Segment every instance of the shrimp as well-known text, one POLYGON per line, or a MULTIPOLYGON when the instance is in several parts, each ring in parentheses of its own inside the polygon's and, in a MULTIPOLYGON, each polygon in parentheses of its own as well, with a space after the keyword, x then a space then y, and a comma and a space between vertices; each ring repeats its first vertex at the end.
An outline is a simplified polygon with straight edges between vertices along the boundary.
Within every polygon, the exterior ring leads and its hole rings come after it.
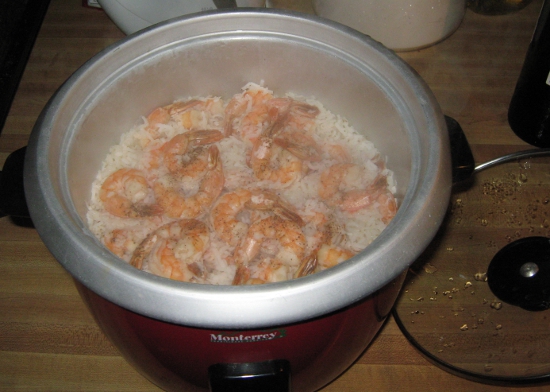
POLYGON ((212 225, 222 240, 235 247, 248 231, 250 221, 255 220, 258 216, 251 214, 246 215, 244 211, 260 211, 270 214, 274 214, 284 219, 293 221, 301 226, 303 222, 300 216, 295 212, 291 206, 276 195, 266 191, 239 189, 238 190, 226 193, 219 198, 211 212, 211 217, 212 225))
POLYGON ((182 176, 189 176, 194 178, 204 171, 208 165, 208 154, 207 150, 199 149, 194 149, 194 147, 214 143, 220 140, 224 137, 220 131, 214 130, 197 130, 176 135, 161 147, 161 151, 164 157, 164 163, 170 172, 182 176))
POLYGON ((201 100, 193 99, 185 102, 183 101, 176 102, 166 107, 172 117, 182 125, 185 129, 192 130, 203 128, 209 124, 215 119, 217 128, 218 119, 221 127, 223 119, 223 102, 218 98, 209 98, 205 100, 201 100))
POLYGON ((289 185, 302 176, 308 168, 303 165, 303 161, 319 161, 321 157, 321 149, 313 139, 303 130, 304 124, 296 119, 304 118, 308 121, 315 118, 319 112, 318 107, 295 101, 290 98, 274 98, 267 102, 270 123, 259 138, 254 143, 250 159, 250 166, 258 179, 289 185))
POLYGON ((246 207, 254 210, 263 211, 268 211, 278 216, 283 219, 292 221, 296 223, 300 226, 304 225, 303 220, 295 210, 293 206, 288 203, 280 197, 273 193, 265 190, 256 190, 251 193, 250 200, 246 202, 246 207))
POLYGON ((317 261, 319 265, 323 270, 334 266, 354 256, 356 254, 349 250, 339 246, 332 246, 328 244, 323 244, 320 248, 317 253, 317 261))
POLYGON ((151 188, 144 173, 137 169, 124 168, 116 171, 109 176, 103 183, 99 192, 99 197, 103 204, 106 211, 118 217, 127 218, 141 218, 150 216, 161 215, 164 211, 158 203, 151 202, 152 196, 151 188))
POLYGON ((320 111, 318 107, 302 102, 296 101, 292 101, 292 111, 295 115, 303 118, 312 119, 316 118, 320 111))
POLYGON ((235 133, 235 126, 241 116, 242 118, 243 125, 249 130, 264 121, 266 112, 265 102, 272 98, 272 94, 268 92, 259 90, 248 90, 244 92, 236 95, 230 100, 225 109, 225 121, 224 132, 227 137, 235 133))
POLYGON ((305 276, 315 272, 329 268, 353 256, 355 253, 346 249, 342 245, 345 241, 347 237, 343 233, 343 227, 335 223, 335 221, 325 216, 323 227, 318 234, 320 238, 318 243, 314 248, 302 261, 294 276, 296 278, 305 276))
POLYGON ((211 212, 211 219, 213 227, 223 241, 235 247, 239 241, 245 236, 248 229, 248 224, 238 219, 238 215, 242 212, 245 207, 246 203, 250 201, 252 194, 249 190, 243 189, 238 190, 224 194, 217 201, 211 212))
POLYGON ((289 269, 297 267, 304 256, 306 245, 306 239, 298 224, 292 221, 283 219, 274 215, 251 224, 246 235, 237 246, 234 253, 234 258, 237 264, 237 270, 233 282, 234 285, 249 283, 252 269, 251 263, 262 251, 273 259, 285 266, 289 269))
POLYGON ((275 282, 287 280, 289 275, 289 266, 279 260, 270 258, 267 258, 259 262, 256 266, 255 265, 253 276, 250 276, 251 271, 246 271, 245 274, 249 277, 246 281, 247 284, 255 285, 256 284, 264 284, 270 282, 275 282))
POLYGON ((208 166, 202 178, 197 192, 191 196, 186 195, 181 189, 181 185, 180 180, 172 175, 167 175, 162 177, 154 184, 153 189, 159 203, 169 217, 174 218, 194 218, 204 213, 218 197, 224 185, 224 174, 218 148, 215 146, 209 146, 208 166))
POLYGON ((296 130, 292 132, 287 132, 283 135, 274 139, 274 143, 287 150, 302 161, 310 161, 317 162, 322 160, 322 148, 317 144, 313 138, 304 132, 301 132, 296 130))
POLYGON ((307 104, 304 102, 292 101, 289 119, 288 122, 288 126, 302 131, 314 131, 316 123, 316 118, 320 112, 319 108, 315 106, 307 104))
POLYGON ((370 184, 364 185, 366 181, 365 176, 365 170, 357 165, 349 163, 340 163, 332 166, 321 174, 321 185, 318 192, 319 196, 330 204, 336 205, 343 210, 352 213, 374 205, 378 207, 384 221, 389 222, 397 210, 397 205, 394 197, 387 189, 387 181, 386 177, 378 175, 370 184))
POLYGON ((302 161, 286 150, 273 144, 273 139, 266 137, 261 137, 255 143, 250 158, 249 164, 258 180, 264 180, 288 186, 301 177, 303 170, 302 161))
POLYGON ((155 137, 159 137, 158 130, 160 124, 166 124, 176 115, 184 112, 196 106, 203 101, 194 100, 184 102, 178 102, 162 107, 158 107, 153 110, 147 117, 147 125, 146 129, 155 137))
POLYGON ((179 121, 185 129, 192 130, 199 128, 205 113, 207 112, 211 115, 215 115, 219 114, 221 119, 223 112, 221 100, 213 98, 204 100, 192 99, 188 101, 178 101, 162 107, 155 108, 147 117, 147 129, 155 138, 159 136, 158 130, 160 124, 167 124, 172 120, 179 121))
POLYGON ((204 276, 204 269, 202 265, 202 257, 208 246, 210 240, 207 227, 203 222, 193 219, 184 219, 172 222, 160 227, 146 237, 134 252, 130 261, 131 265, 139 269, 143 269, 146 263, 149 271, 153 274, 176 280, 192 282, 200 281, 204 276))
POLYGON ((163 107, 158 107, 149 114, 147 118, 147 125, 146 129, 155 137, 159 137, 158 130, 160 124, 166 124, 170 121, 171 117, 169 111, 163 107))
POLYGON ((172 104, 166 106, 164 109, 167 110, 170 116, 175 116, 183 113, 197 107, 204 107, 205 103, 202 100, 192 99, 188 101, 178 101, 172 104))
POLYGON ((382 215, 381 220, 382 218, 383 223, 388 224, 395 215, 397 211, 397 203, 395 198, 393 194, 389 191, 385 191, 380 193, 376 200, 378 204, 378 209, 382 215))
POLYGON ((115 229, 103 237, 103 242, 108 249, 113 253, 119 257, 124 260, 129 261, 136 248, 137 248, 141 241, 137 239, 134 231, 125 229, 115 229))
POLYGON ((349 212, 355 212, 361 209, 374 205, 377 207, 382 216, 382 220, 387 224, 394 216, 397 210, 397 204, 394 196, 387 188, 387 180, 383 177, 379 177, 374 183, 364 190, 353 190, 345 194, 342 200, 342 208, 349 212))
POLYGON ((289 109, 288 107, 280 110, 274 107, 271 114, 272 120, 271 124, 254 143, 250 157, 249 164, 258 180, 265 180, 280 183, 284 185, 289 185, 302 176, 302 161, 286 150, 274 144, 274 138, 284 125, 289 109))
POLYGON ((349 153, 345 147, 339 144, 328 144, 324 146, 324 151, 327 158, 337 161, 338 163, 342 163, 349 162, 351 159, 349 153))

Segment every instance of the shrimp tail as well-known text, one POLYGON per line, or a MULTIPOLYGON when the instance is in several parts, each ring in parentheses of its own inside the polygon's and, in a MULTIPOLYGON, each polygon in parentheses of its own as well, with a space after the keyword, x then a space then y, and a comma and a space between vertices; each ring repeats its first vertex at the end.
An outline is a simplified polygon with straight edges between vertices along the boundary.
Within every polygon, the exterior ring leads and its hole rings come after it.
POLYGON ((143 264, 144 260, 151 252, 158 240, 158 236, 156 233, 152 233, 143 240, 134 252, 130 261, 130 265, 134 266, 136 268, 141 270, 143 268, 143 264))
POLYGON ((141 218, 151 216, 158 216, 164 214, 164 209, 160 205, 156 204, 147 205, 145 204, 141 205, 131 205, 128 216, 130 218, 141 218))
POLYGON ((235 285, 242 285, 249 281, 250 277, 250 271, 248 267, 244 265, 239 265, 236 271, 232 284, 235 285))
POLYGON ((318 262, 317 256, 317 252, 315 251, 303 260, 299 267, 295 273, 295 278, 303 277, 311 274, 314 272, 317 266, 318 262))

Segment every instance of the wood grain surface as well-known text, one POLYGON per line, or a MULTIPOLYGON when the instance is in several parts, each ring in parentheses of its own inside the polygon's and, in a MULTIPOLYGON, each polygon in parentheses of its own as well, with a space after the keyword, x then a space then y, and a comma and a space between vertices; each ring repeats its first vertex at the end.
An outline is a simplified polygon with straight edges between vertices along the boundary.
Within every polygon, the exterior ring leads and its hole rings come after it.
MULTIPOLYGON (((96 325, 80 298, 70 277, 50 254, 32 227, 25 227, 9 217, 0 218, 0 391, 160 391, 126 363, 96 325)), ((507 122, 507 109, 536 21, 543 0, 536 0, 522 11, 509 15, 488 17, 467 11, 463 23, 452 36, 438 44, 422 50, 400 53, 401 57, 413 67, 432 89, 446 114, 456 118, 462 126, 471 144, 476 161, 483 162, 506 153, 528 148, 510 129, 507 122)), ((124 36, 102 11, 83 7, 80 0, 52 0, 0 139, 0 165, 9 153, 26 144, 34 122, 48 100, 65 79, 89 58, 124 36)), ((549 386, 500 387, 473 382, 451 374, 430 363, 404 337, 393 319, 389 319, 378 337, 352 367, 322 391, 443 391, 501 391, 528 392, 549 391, 549 386)), ((309 1, 272 1, 272 5, 312 13, 309 1)), ((453 246, 468 254, 468 236, 458 236, 453 239, 453 246)), ((435 243, 432 257, 444 257, 448 244, 435 243)), ((476 211, 463 209, 462 219, 476 221, 476 211)), ((454 207, 461 196, 453 195, 454 207)))

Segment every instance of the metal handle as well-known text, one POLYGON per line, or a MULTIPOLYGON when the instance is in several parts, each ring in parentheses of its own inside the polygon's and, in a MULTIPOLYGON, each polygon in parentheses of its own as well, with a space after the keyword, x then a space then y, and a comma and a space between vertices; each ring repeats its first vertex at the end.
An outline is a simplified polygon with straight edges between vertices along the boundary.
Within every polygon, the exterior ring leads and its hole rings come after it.
POLYGON ((527 150, 516 152, 503 156, 496 158, 492 160, 476 166, 474 172, 476 173, 494 166, 504 163, 524 158, 528 158, 546 156, 550 156, 550 148, 542 148, 540 149, 535 149, 527 150))

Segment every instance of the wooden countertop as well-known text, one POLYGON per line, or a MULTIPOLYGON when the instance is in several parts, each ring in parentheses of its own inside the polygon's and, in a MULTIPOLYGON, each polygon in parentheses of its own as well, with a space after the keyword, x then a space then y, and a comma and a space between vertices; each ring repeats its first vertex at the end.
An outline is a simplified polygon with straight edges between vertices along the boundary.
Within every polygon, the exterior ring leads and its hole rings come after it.
MULTIPOLYGON (((79 297, 71 279, 50 254, 33 228, 20 226, 12 218, 4 217, 0 219, 0 391, 155 391, 159 390, 130 367, 100 331, 79 297)), ((530 147, 514 136, 507 123, 507 109, 536 21, 543 0, 536 0, 524 10, 511 15, 490 17, 478 15, 468 11, 462 24, 455 34, 437 45, 421 50, 399 54, 423 77, 434 92, 445 113, 457 119, 466 132, 477 162, 483 162, 506 153, 530 147)), ((0 165, 4 162, 9 153, 27 144, 28 136, 37 117, 49 98, 68 76, 93 55, 124 36, 102 11, 82 7, 80 0, 52 0, 0 139, 0 165)), ((498 387, 477 383, 452 375, 428 362, 406 339, 391 317, 377 338, 363 356, 344 375, 322 390, 327 391, 501 391, 547 391, 549 386, 521 387, 498 387)), ((274 5, 312 12, 309 1, 274 1, 274 5)))

